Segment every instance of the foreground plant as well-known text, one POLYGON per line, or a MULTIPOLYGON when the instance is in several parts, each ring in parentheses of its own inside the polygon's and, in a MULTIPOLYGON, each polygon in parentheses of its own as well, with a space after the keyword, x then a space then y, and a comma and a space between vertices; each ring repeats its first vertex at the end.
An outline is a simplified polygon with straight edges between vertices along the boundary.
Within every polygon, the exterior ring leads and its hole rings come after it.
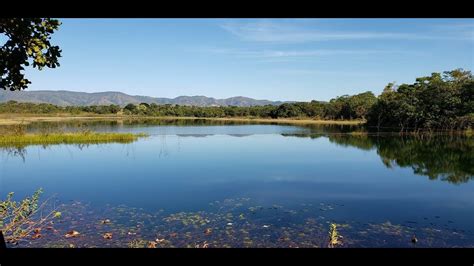
POLYGON ((42 234, 40 234, 42 227, 56 217, 59 217, 58 212, 54 209, 46 213, 45 216, 43 212, 48 201, 45 201, 39 206, 39 198, 43 191, 40 187, 31 197, 27 197, 20 201, 13 200, 14 193, 10 191, 5 200, 0 201, 0 230, 3 234, 7 243, 17 243, 18 241, 27 237, 33 233, 33 239, 40 238, 42 234))
POLYGON ((329 242, 328 246, 329 248, 333 248, 340 244, 342 243, 339 240, 341 237, 338 232, 337 229, 337 224, 333 223, 330 224, 329 238, 329 242))

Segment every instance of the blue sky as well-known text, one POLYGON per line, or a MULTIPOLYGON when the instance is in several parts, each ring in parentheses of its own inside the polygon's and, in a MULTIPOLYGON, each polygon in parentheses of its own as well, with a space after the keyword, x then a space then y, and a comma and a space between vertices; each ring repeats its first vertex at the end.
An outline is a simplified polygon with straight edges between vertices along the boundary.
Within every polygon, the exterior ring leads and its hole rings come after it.
POLYGON ((259 99, 308 101, 313 100, 328 100, 339 95, 352 94, 369 90, 378 95, 388 82, 411 83, 417 77, 460 67, 473 71, 474 61, 474 19, 468 19, 60 19, 63 23, 51 40, 63 49, 60 68, 40 71, 27 69, 26 73, 32 82, 28 90, 69 90, 90 92, 105 91, 120 91, 134 95, 145 95, 159 97, 174 97, 182 95, 202 95, 219 98, 235 96, 246 96, 259 99))

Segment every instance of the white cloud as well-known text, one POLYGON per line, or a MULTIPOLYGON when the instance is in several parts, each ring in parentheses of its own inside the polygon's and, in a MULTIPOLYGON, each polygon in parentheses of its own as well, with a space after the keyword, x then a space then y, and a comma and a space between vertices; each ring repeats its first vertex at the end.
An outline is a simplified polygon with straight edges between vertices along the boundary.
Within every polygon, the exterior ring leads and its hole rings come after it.
POLYGON ((424 40, 435 39, 470 39, 471 36, 459 35, 461 36, 441 35, 424 35, 412 33, 388 32, 364 31, 324 31, 312 28, 298 26, 294 23, 277 23, 272 21, 265 20, 256 22, 231 22, 221 25, 222 28, 244 41, 262 42, 271 43, 299 43, 325 41, 350 40, 377 39, 424 40))
POLYGON ((287 75, 308 76, 325 76, 329 75, 333 76, 336 75, 340 77, 369 77, 380 76, 380 74, 379 73, 369 72, 371 73, 359 71, 341 71, 343 70, 337 71, 326 70, 312 69, 274 69, 273 72, 277 74, 287 75))
POLYGON ((265 50, 257 50, 235 49, 218 48, 214 49, 207 49, 208 52, 219 54, 223 54, 245 58, 272 59, 290 59, 327 56, 340 55, 362 55, 379 54, 408 53, 408 51, 388 50, 354 50, 332 49, 324 49, 302 50, 273 50, 269 49, 265 50))

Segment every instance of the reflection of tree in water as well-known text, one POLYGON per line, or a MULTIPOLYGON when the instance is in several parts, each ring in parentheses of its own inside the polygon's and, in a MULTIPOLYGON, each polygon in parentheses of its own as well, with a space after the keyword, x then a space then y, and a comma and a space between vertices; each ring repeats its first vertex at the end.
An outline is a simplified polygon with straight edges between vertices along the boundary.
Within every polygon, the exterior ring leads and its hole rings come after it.
POLYGON ((421 175, 428 176, 430 180, 434 180, 438 179, 456 184, 465 183, 474 178, 474 138, 470 137, 455 135, 410 136, 377 135, 357 134, 315 134, 311 135, 296 135, 296 136, 316 138, 324 136, 329 138, 329 141, 345 147, 355 147, 359 149, 368 150, 375 149, 386 167, 391 168, 394 166, 405 167, 411 167, 416 175, 421 175))
POLYGON ((474 147, 474 142, 472 138, 468 138, 462 139, 454 137, 442 136, 425 139, 413 138, 379 138, 376 143, 378 153, 387 167, 391 167, 395 164, 401 167, 411 167, 415 174, 428 176, 432 180, 439 179, 457 184, 467 182, 474 178, 474 153, 472 152, 474 147))

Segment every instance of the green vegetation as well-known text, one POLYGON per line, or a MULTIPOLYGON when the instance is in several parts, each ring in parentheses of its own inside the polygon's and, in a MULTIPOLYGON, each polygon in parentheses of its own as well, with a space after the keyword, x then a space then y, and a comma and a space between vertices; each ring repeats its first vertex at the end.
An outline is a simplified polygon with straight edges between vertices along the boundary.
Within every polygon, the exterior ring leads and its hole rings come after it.
POLYGON ((387 86, 379 97, 377 101, 368 114, 367 125, 381 131, 399 130, 402 132, 411 132, 439 130, 465 130, 471 128, 474 124, 474 80, 470 71, 464 71, 461 69, 451 71, 447 71, 442 74, 433 72, 432 76, 417 78, 415 84, 402 84, 396 88, 392 82, 387 86))
POLYGON ((74 116, 85 115, 104 115, 134 117, 169 117, 219 119, 266 119, 270 120, 281 119, 325 121, 367 121, 368 130, 411 132, 427 132, 443 130, 451 131, 460 130, 470 130, 474 123, 474 81, 471 72, 458 69, 443 74, 435 73, 428 77, 418 78, 414 84, 403 84, 397 87, 392 82, 387 86, 381 95, 377 97, 370 91, 350 96, 346 95, 332 99, 328 102, 315 101, 305 102, 285 103, 277 106, 271 105, 246 107, 228 106, 216 106, 204 107, 166 104, 162 105, 142 103, 138 104, 129 104, 123 107, 117 105, 99 106, 68 106, 64 107, 48 104, 21 103, 14 101, 0 104, 0 114, 47 115, 70 115, 74 116))
POLYGON ((52 68, 59 66, 58 59, 61 55, 61 51, 58 46, 51 45, 50 40, 52 34, 58 29, 60 23, 57 19, 41 18, 0 18, 0 34, 7 37, 7 41, 0 48, 0 89, 9 90, 21 90, 27 88, 30 81, 24 77, 24 66, 29 66, 31 61, 33 67, 41 70, 45 67, 52 68))
POLYGON ((119 113, 122 109, 117 105, 101 106, 70 106, 64 107, 58 106, 51 104, 41 103, 37 104, 33 103, 21 103, 14 101, 9 101, 9 102, 0 104, 0 113, 17 114, 70 114, 74 115, 83 114, 115 114, 119 113))
POLYGON ((371 105, 376 101, 376 97, 370 92, 364 93, 352 96, 343 96, 332 100, 328 103, 315 101, 309 102, 285 103, 279 106, 271 105, 246 107, 228 106, 220 106, 204 107, 166 104, 162 105, 142 103, 138 104, 129 104, 122 108, 118 105, 98 106, 68 106, 64 107, 51 104, 42 103, 38 104, 30 103, 21 103, 14 101, 0 104, 0 113, 9 114, 58 114, 81 115, 114 115, 121 114, 129 116, 174 117, 220 118, 264 118, 268 119, 285 118, 314 119, 328 120, 333 119, 364 119, 371 105))
POLYGON ((82 132, 78 133, 56 133, 44 135, 42 134, 38 134, 12 135, 0 136, 0 146, 8 145, 13 144, 25 144, 29 145, 40 144, 65 144, 88 143, 120 142, 130 142, 134 141, 143 135, 134 134, 128 133, 85 133, 82 132))
POLYGON ((330 224, 329 237, 329 241, 328 246, 329 248, 333 248, 340 244, 342 243, 339 240, 341 237, 338 232, 337 229, 337 224, 333 223, 330 224))
POLYGON ((0 230, 4 235, 6 241, 10 243, 15 243, 33 233, 32 239, 35 239, 41 237, 41 232, 42 226, 51 221, 57 216, 55 210, 45 211, 46 201, 39 205, 39 198, 42 193, 42 189, 38 189, 31 197, 27 197, 20 201, 13 200, 14 193, 10 191, 5 200, 0 201, 0 230))
POLYGON ((70 132, 66 133, 62 132, 53 132, 45 131, 38 133, 26 133, 26 127, 23 125, 14 125, 16 126, 2 128, 2 131, 0 135, 0 147, 5 147, 33 145, 64 144, 94 144, 112 142, 126 143, 135 141, 140 137, 144 137, 147 135, 142 133, 138 134, 126 133, 100 133, 88 131, 74 132, 70 132))

